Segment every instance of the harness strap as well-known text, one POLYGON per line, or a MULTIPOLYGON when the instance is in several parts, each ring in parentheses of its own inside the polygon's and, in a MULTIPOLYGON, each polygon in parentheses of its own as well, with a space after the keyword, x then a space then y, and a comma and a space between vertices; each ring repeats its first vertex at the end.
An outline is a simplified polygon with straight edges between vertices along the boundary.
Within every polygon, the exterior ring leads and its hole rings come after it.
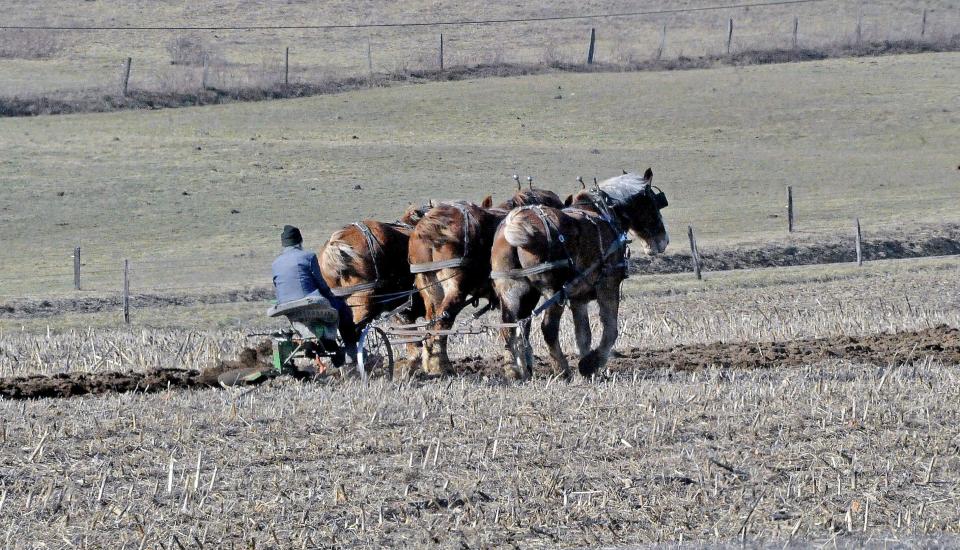
POLYGON ((512 269, 504 271, 492 271, 490 275, 490 279, 514 279, 521 278, 542 273, 556 269, 567 268, 572 268, 573 266, 569 260, 555 260, 557 261, 544 262, 528 268, 522 269, 512 269))
POLYGON ((334 296, 341 297, 349 296, 355 293, 363 291, 375 289, 381 286, 381 282, 378 280, 344 287, 330 288, 331 292, 334 296))
POLYGON ((533 311, 530 317, 534 317, 555 304, 562 301, 568 296, 571 289, 589 276, 604 264, 607 258, 625 246, 627 241, 626 234, 621 234, 609 246, 603 256, 585 270, 579 273, 573 278, 562 286, 561 290, 554 294, 542 304, 533 311))
POLYGON ((368 246, 368 250, 370 251, 371 259, 374 269, 374 282, 380 282, 380 276, 377 258, 377 251, 382 250, 380 244, 376 239, 372 232, 367 225, 361 222, 354 222, 353 224, 362 234, 364 236, 368 246))
POLYGON ((460 267, 469 263, 468 259, 463 257, 424 263, 412 264, 410 266, 410 272, 413 274, 437 271, 449 268, 460 267))
POLYGON ((448 205, 457 209, 462 215, 464 219, 464 237, 463 235, 464 251, 462 257, 445 260, 424 263, 410 264, 410 272, 413 274, 437 271, 450 268, 460 267, 469 263, 469 233, 471 216, 468 209, 464 205, 457 203, 451 203, 448 205))

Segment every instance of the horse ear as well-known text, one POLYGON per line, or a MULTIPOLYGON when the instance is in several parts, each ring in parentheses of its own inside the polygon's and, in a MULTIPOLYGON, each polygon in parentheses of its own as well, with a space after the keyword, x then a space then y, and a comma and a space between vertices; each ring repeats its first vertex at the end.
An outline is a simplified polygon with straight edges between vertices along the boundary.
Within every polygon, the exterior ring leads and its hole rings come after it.
POLYGON ((569 207, 573 202, 573 195, 571 194, 569 195, 568 195, 564 201, 564 207, 569 207))
POLYGON ((428 202, 430 208, 436 208, 437 205, 435 200, 434 199, 430 199, 428 202))
POLYGON ((481 207, 487 209, 491 208, 493 206, 493 202, 492 195, 489 195, 485 198, 484 198, 481 204, 481 207))
POLYGON ((644 174, 644 180, 648 185, 652 183, 653 174, 652 170, 653 169, 648 167, 644 174))

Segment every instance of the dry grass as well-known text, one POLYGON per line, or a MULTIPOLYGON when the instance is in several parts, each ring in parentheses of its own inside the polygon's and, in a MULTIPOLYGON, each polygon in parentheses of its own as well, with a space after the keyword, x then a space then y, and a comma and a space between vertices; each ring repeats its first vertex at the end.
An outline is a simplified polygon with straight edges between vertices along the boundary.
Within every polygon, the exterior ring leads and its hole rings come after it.
MULTIPOLYGON (((583 63, 591 27, 598 29, 597 61, 608 63, 624 57, 645 60, 655 56, 662 26, 668 26, 663 60, 725 53, 727 18, 735 18, 733 52, 790 48, 794 16, 800 19, 799 47, 813 49, 852 43, 859 10, 863 16, 863 41, 919 39, 922 7, 930 9, 925 40, 937 40, 957 34, 960 22, 954 6, 947 0, 934 0, 921 6, 906 2, 827 3, 658 15, 654 16, 503 25, 400 29, 384 28, 352 30, 217 31, 196 34, 222 55, 222 63, 228 70, 212 79, 213 86, 226 89, 239 88, 265 65, 273 67, 273 83, 282 75, 283 49, 291 47, 292 78, 299 83, 318 83, 333 75, 338 78, 368 74, 367 45, 371 45, 373 72, 384 74, 437 68, 438 33, 444 32, 447 67, 503 62, 525 64, 546 62, 583 63)), ((404 21, 492 19, 635 11, 638 4, 621 0, 562 1, 536 4, 497 1, 485 2, 407 0, 374 6, 352 2, 246 2, 237 0, 189 5, 136 1, 101 0, 80 5, 64 0, 39 3, 17 0, 7 5, 7 24, 103 25, 106 21, 117 26, 253 24, 257 25, 378 23, 404 21)), ((120 63, 130 55, 135 62, 131 85, 136 89, 162 93, 171 73, 194 74, 190 66, 170 66, 166 45, 178 32, 79 33, 70 35, 72 44, 53 59, 28 63, 0 63, 0 96, 59 96, 61 92, 84 90, 115 94, 120 80, 120 63)), ((657 4, 656 9, 696 8, 718 4, 707 0, 670 0, 657 4)))
POLYGON ((545 547, 691 541, 728 543, 819 539, 844 541, 957 532, 955 475, 958 465, 952 432, 941 427, 955 417, 959 367, 923 364, 907 368, 828 364, 802 369, 744 372, 711 370, 695 373, 642 372, 601 384, 560 385, 539 381, 519 387, 458 380, 415 387, 380 383, 329 387, 283 382, 241 394, 208 391, 155 396, 129 395, 50 402, 1 403, 4 446, 0 528, 8 544, 145 545, 370 546, 425 546, 444 545, 545 547))
MULTIPOLYGON (((784 341, 832 336, 839 334, 855 335, 916 330, 941 325, 960 326, 960 280, 956 258, 879 262, 860 268, 848 265, 816 266, 707 274, 704 282, 697 282, 690 274, 635 277, 625 282, 618 348, 665 348, 679 344, 784 341)), ((0 319, 0 377, 71 372, 142 371, 160 368, 203 368, 236 354, 255 340, 245 337, 247 333, 268 331, 280 326, 263 316, 267 302, 200 304, 181 299, 179 308, 175 303, 132 310, 133 328, 116 328, 120 323, 119 308, 96 313, 74 314, 33 319, 0 319)), ((487 356, 501 345, 494 334, 461 336, 451 341, 454 357, 487 356)), ((561 341, 568 354, 575 351, 569 317, 562 324, 561 341)), ((539 356, 547 356, 538 330, 534 330, 534 346, 539 356)), ((494 321, 497 317, 491 313, 484 320, 494 321)))
POLYGON ((506 195, 511 189, 510 173, 532 174, 539 185, 562 191, 574 189, 577 174, 587 178, 651 166, 672 204, 664 213, 674 236, 670 251, 683 249, 684 226, 694 224, 702 247, 784 238, 784 186, 794 185, 801 237, 851 235, 852 218, 860 216, 867 238, 883 230, 911 234, 920 223, 956 222, 956 160, 942 144, 952 140, 957 122, 958 54, 920 55, 662 73, 570 74, 425 84, 279 102, 228 105, 186 110, 0 120, 0 184, 0 232, 5 236, 0 255, 0 295, 48 294, 68 291, 72 285, 71 250, 79 243, 84 249, 84 282, 89 290, 119 289, 121 258, 131 258, 134 292, 167 288, 268 283, 263 271, 276 251, 276 235, 284 222, 302 227, 309 247, 317 247, 336 227, 366 217, 391 221, 409 201, 506 195))
MULTIPOLYGON (((727 544, 896 541, 944 544, 960 523, 956 502, 956 441, 948 426, 956 416, 960 366, 918 363, 903 367, 892 356, 887 363, 871 365, 831 362, 790 369, 678 371, 637 368, 604 382, 561 384, 541 378, 520 386, 474 376, 425 383, 305 384, 280 379, 253 390, 129 394, 62 400, 0 403, 0 536, 7 545, 172 546, 477 546, 571 547, 692 541, 727 544)), ((873 263, 865 267, 820 266, 712 274, 701 284, 675 274, 631 279, 622 311, 623 336, 618 347, 670 345, 683 342, 750 341, 910 329, 945 323, 960 326, 960 279, 955 258, 873 263)), ((244 331, 268 327, 253 319, 240 330, 136 328, 25 332, 0 321, 0 375, 206 366, 246 345, 244 331)), ((492 338, 459 339, 458 354, 491 354, 492 338)), ((168 308, 149 312, 159 320, 176 314, 168 308)), ((564 345, 572 347, 566 321, 564 345)))

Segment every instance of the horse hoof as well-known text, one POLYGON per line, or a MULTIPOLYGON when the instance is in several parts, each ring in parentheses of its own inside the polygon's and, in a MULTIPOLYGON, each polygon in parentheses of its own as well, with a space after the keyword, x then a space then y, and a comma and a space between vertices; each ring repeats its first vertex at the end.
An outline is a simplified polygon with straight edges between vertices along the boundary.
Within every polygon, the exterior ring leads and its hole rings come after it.
POLYGON ((579 360, 578 369, 581 375, 588 378, 597 372, 602 365, 601 356, 596 351, 592 351, 579 360))
POLYGON ((525 381, 527 378, 525 369, 522 369, 513 364, 508 364, 504 369, 505 376, 508 380, 515 381, 525 381))
POLYGON ((444 363, 439 357, 432 356, 423 362, 423 371, 429 376, 433 377, 442 375, 447 372, 444 363))

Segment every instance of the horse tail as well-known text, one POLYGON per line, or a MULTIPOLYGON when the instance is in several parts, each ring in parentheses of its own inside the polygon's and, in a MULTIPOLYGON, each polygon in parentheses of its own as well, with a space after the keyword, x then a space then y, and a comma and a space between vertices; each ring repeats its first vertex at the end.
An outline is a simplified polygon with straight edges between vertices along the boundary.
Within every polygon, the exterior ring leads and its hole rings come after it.
POLYGON ((518 247, 524 247, 528 246, 534 241, 538 228, 535 224, 532 224, 524 209, 510 211, 504 222, 503 233, 505 239, 511 246, 518 247))
POLYGON ((331 237, 321 253, 320 264, 321 272, 332 278, 340 280, 355 270, 354 264, 362 264, 363 259, 353 246, 344 239, 349 228, 345 228, 334 233, 331 237))

